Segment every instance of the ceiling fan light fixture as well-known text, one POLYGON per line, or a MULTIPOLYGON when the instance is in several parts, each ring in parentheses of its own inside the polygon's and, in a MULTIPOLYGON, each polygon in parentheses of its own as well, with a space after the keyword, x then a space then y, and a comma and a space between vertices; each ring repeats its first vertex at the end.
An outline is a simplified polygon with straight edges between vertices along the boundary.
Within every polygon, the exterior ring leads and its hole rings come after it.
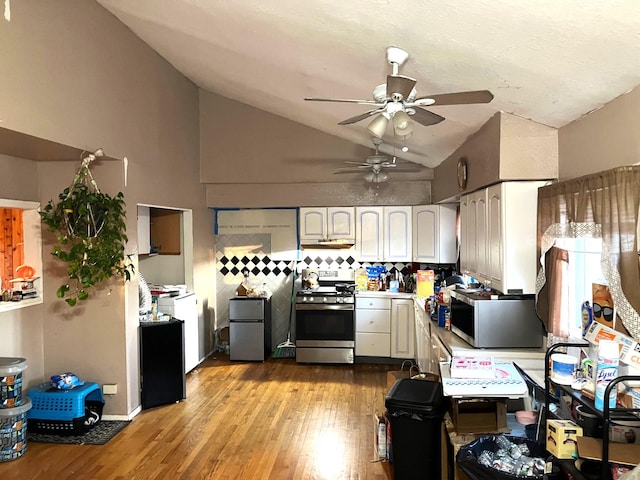
POLYGON ((368 127, 368 131, 373 135, 378 138, 382 138, 386 130, 389 120, 384 114, 380 114, 369 123, 368 127))
POLYGON ((379 171, 381 172, 374 172, 372 171, 364 176, 364 178, 367 182, 372 183, 381 183, 385 182, 389 179, 389 175, 385 172, 379 171))
POLYGON ((395 134, 399 136, 405 136, 410 135, 412 131, 411 120, 409 116, 405 111, 399 111, 394 114, 393 121, 393 125, 395 134))

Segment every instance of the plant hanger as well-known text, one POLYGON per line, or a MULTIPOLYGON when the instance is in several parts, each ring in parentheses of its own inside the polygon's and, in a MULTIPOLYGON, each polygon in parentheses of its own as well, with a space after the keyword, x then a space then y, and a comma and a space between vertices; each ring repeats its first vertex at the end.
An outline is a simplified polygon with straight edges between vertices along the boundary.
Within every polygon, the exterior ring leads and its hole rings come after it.
POLYGON ((85 300, 89 297, 88 289, 114 276, 121 276, 129 281, 134 271, 133 266, 124 252, 125 245, 128 240, 126 233, 124 196, 121 191, 114 197, 101 192, 89 168, 90 164, 96 159, 105 156, 101 148, 92 153, 85 155, 71 185, 59 194, 57 203, 50 201, 40 213, 42 221, 57 235, 57 242, 51 254, 59 260, 68 264, 67 273, 71 284, 65 283, 58 288, 56 295, 73 307, 79 300, 85 300))

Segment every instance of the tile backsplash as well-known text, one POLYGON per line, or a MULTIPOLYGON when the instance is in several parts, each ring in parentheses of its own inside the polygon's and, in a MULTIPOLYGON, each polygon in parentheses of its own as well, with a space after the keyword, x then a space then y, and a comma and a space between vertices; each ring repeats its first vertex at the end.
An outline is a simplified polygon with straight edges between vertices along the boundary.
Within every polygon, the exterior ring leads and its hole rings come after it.
POLYGON ((240 234, 238 235, 217 235, 216 240, 216 267, 217 297, 216 330, 228 326, 228 309, 229 299, 235 297, 235 291, 243 280, 243 269, 247 268, 250 272, 249 281, 258 286, 263 285, 272 292, 272 343, 273 347, 286 340, 289 327, 289 319, 292 308, 291 302, 294 277, 293 272, 299 275, 303 268, 335 269, 354 269, 374 265, 384 265, 388 270, 395 269, 407 274, 412 263, 361 263, 356 260, 354 249, 336 250, 302 250, 300 260, 272 260, 269 256, 271 249, 271 239, 269 234, 240 234))

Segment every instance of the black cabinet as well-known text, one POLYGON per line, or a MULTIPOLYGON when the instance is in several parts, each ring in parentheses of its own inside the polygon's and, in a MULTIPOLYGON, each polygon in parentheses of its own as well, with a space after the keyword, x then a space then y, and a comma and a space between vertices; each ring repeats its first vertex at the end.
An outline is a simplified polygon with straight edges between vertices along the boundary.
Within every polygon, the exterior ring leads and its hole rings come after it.
POLYGON ((140 325, 140 353, 141 385, 141 398, 142 410, 157 406, 177 402, 186 398, 186 391, 184 367, 184 322, 180 320, 149 322, 140 325))
MULTIPOLYGON (((550 362, 551 356, 558 348, 573 347, 589 347, 589 344, 581 343, 557 343, 548 349, 545 356, 545 416, 549 418, 550 414, 549 410, 551 395, 551 389, 554 387, 563 394, 568 396, 573 400, 580 404, 584 405, 601 417, 603 421, 602 436, 602 458, 600 478, 606 480, 611 478, 611 471, 609 467, 609 431, 612 421, 621 419, 628 420, 636 417, 629 417, 630 413, 640 411, 638 408, 621 408, 623 407, 610 408, 608 400, 604 402, 604 410, 600 411, 595 408, 594 401, 568 386, 555 383, 550 376, 550 362)), ((640 381, 640 376, 619 376, 609 383, 605 390, 604 398, 609 399, 611 391, 616 391, 618 383, 629 381, 640 381)), ((578 480, 580 477, 578 472, 572 472, 578 480)), ((640 423, 640 418, 635 419, 640 423)))

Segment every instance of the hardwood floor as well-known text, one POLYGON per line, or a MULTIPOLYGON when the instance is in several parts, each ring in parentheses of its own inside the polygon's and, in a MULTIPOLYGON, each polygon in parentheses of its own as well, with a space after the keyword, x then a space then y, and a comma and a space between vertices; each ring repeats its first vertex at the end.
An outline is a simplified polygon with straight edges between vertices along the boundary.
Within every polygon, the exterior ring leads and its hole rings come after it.
POLYGON ((386 391, 386 371, 398 368, 388 365, 297 365, 294 359, 270 360, 264 363, 231 363, 225 355, 216 354, 187 376, 187 401, 143 411, 133 419, 132 423, 104 446, 80 445, 65 445, 29 442, 25 456, 17 460, 0 463, 0 479, 5 480, 54 479, 235 479, 361 479, 384 480, 388 478, 383 465, 373 461, 373 414, 386 391))

